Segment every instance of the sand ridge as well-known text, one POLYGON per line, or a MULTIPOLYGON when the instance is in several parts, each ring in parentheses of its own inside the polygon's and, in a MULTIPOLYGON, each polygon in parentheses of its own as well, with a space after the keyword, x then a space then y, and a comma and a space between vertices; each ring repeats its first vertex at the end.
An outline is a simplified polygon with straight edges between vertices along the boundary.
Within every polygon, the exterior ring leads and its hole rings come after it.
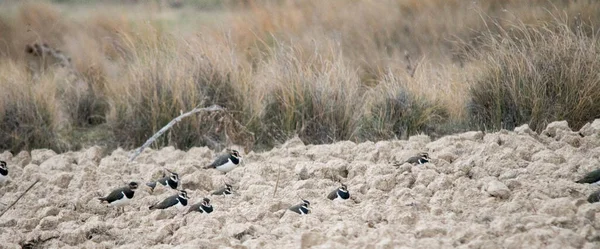
POLYGON ((0 187, 0 202, 10 204, 36 179, 41 180, 19 203, 0 218, 0 248, 20 248, 19 243, 37 240, 39 248, 211 248, 597 248, 600 243, 600 204, 588 204, 585 198, 598 187, 574 183, 584 174, 600 167, 600 119, 578 130, 572 132, 565 121, 551 123, 541 134, 537 134, 524 125, 512 131, 504 130, 492 133, 470 132, 447 136, 435 141, 424 135, 413 136, 406 140, 355 143, 346 141, 325 145, 306 145, 296 138, 271 151, 245 154, 243 165, 226 174, 200 168, 212 162, 217 153, 207 148, 193 148, 186 152, 169 147, 158 150, 147 149, 132 163, 127 166, 129 152, 121 149, 108 153, 99 147, 60 154, 47 150, 36 150, 13 155, 7 152, 0 154, 0 159, 8 162, 11 180, 0 187), (163 174, 165 168, 177 172, 192 204, 208 196, 215 210, 210 214, 191 213, 186 215, 174 209, 148 211, 149 206, 176 192, 169 189, 159 189, 150 194, 144 183, 163 174), (140 186, 131 205, 126 207, 124 214, 117 216, 116 209, 100 203, 97 198, 130 181, 137 181, 140 186), (347 185, 352 197, 346 201, 329 201, 326 195, 338 186, 337 178, 347 185), (290 206, 300 203, 300 197, 311 201, 312 214, 303 216, 285 210, 290 206), (400 162, 420 152, 429 152, 431 163, 416 166, 400 162), (232 196, 210 196, 210 192, 223 186, 225 182, 233 183, 236 194, 232 196), (278 191, 273 192, 279 175, 278 191))

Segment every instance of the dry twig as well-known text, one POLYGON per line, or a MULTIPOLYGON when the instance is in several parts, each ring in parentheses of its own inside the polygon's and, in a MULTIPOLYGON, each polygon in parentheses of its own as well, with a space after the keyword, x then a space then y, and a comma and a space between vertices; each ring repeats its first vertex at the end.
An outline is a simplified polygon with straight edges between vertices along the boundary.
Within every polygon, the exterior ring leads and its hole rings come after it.
POLYGON ((190 111, 182 114, 171 121, 161 129, 149 139, 140 147, 134 151, 130 158, 130 162, 134 160, 142 151, 156 140, 160 136, 174 125, 179 122, 184 118, 196 113, 204 111, 207 112, 221 111, 225 109, 218 105, 211 105, 213 106, 202 108, 197 107, 190 111))
POLYGON ((38 179, 28 187, 13 203, 0 214, 0 218, 1 217, 12 207, 29 191, 30 191, 35 184, 39 182, 39 179, 38 179))
POLYGON ((281 165, 279 165, 278 170, 276 182, 274 189, 273 197, 275 197, 277 189, 278 189, 279 181, 280 181, 281 165))

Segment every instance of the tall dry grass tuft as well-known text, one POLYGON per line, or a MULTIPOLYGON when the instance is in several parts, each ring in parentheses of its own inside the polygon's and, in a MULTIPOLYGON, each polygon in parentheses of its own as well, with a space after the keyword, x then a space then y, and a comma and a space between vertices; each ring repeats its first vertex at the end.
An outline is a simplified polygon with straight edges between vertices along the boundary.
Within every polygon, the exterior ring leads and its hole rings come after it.
POLYGON ((369 109, 364 119, 365 126, 361 135, 368 140, 383 140, 395 138, 407 139, 409 135, 414 135, 422 132, 430 134, 443 123, 448 122, 449 115, 447 109, 443 106, 426 98, 422 95, 415 94, 407 89, 407 82, 403 81, 393 74, 389 74, 376 88, 370 95, 369 109))
POLYGON ((232 14, 232 35, 235 42, 247 55, 248 60, 259 61, 266 57, 277 42, 290 39, 295 45, 303 44, 307 50, 315 43, 334 41, 339 43, 348 63, 357 68, 361 81, 367 85, 374 85, 385 77, 390 68, 406 68, 405 52, 417 59, 426 57, 434 61, 453 61, 464 63, 464 53, 461 41, 467 41, 471 48, 477 49, 480 43, 479 36, 492 28, 486 22, 497 22, 502 27, 510 26, 512 22, 519 20, 528 23, 536 23, 542 21, 551 21, 554 15, 565 13, 574 15, 578 13, 581 20, 593 23, 600 23, 598 12, 600 3, 585 1, 552 1, 544 0, 522 1, 503 1, 421 0, 345 1, 341 0, 327 1, 307 0, 309 1, 283 1, 255 4, 247 11, 237 11, 232 14))
POLYGON ((268 138, 265 142, 281 142, 296 134, 307 143, 327 143, 335 141, 354 139, 357 134, 359 121, 363 105, 363 100, 364 91, 357 75, 344 61, 339 51, 334 46, 329 50, 324 51, 317 49, 306 51, 300 48, 290 47, 284 45, 273 50, 273 57, 260 66, 265 92, 264 109, 260 120, 262 124, 260 136, 268 138))
MULTIPOLYGON (((120 4, 116 1, 102 1, 108 6, 97 14, 100 4, 90 8, 86 3, 57 4, 32 2, 0 4, 0 73, 3 98, 0 104, 0 118, 8 120, 0 133, 0 144, 12 149, 50 147, 62 150, 100 142, 130 148, 140 144, 174 117, 199 105, 220 104, 228 109, 224 113, 195 116, 176 125, 156 146, 173 145, 181 149, 206 145, 216 149, 235 144, 248 148, 267 149, 297 134, 307 143, 324 143, 347 139, 356 141, 386 139, 424 132, 436 136, 462 129, 470 119, 481 126, 495 128, 533 120, 532 125, 540 126, 549 119, 568 118, 575 124, 587 119, 595 105, 580 100, 597 98, 591 92, 576 92, 571 88, 595 89, 595 28, 600 22, 600 1, 532 1, 390 0, 376 1, 282 1, 224 1, 209 10, 173 9, 166 5, 120 4), (32 56, 27 46, 46 44, 50 52, 42 56, 32 56), (559 23, 554 18, 558 13, 572 17, 559 23), (559 108, 548 106, 550 101, 560 103, 559 108), (576 110, 570 113, 549 110, 576 110), (549 93, 562 93, 550 99, 549 93), (23 105, 24 114, 15 111, 23 105), (565 82, 566 86, 551 82, 565 82)), ((184 6, 192 5, 194 1, 183 1, 184 6)))
POLYGON ((59 105, 58 101, 53 94, 47 94, 55 91, 55 81, 61 80, 50 75, 46 77, 35 86, 27 84, 28 73, 23 66, 10 62, 2 62, 0 65, 0 70, 14 72, 11 74, 4 74, 0 75, 1 84, 0 85, 0 132, 0 149, 5 150, 10 150, 14 152, 22 150, 30 150, 36 148, 49 148, 59 151, 68 149, 68 145, 62 143, 58 138, 59 121, 58 109, 59 105))
POLYGON ((600 117, 600 54, 600 45, 596 34, 589 34, 578 28, 571 29, 566 22, 557 19, 555 22, 537 26, 517 24, 510 30, 503 30, 503 35, 488 34, 485 39, 486 48, 477 54, 474 59, 481 65, 479 74, 474 77, 470 94, 471 101, 469 107, 470 118, 481 127, 490 129, 511 128, 526 123, 539 132, 550 122, 557 120, 567 120, 573 128, 577 129, 593 119, 600 117))
MULTIPOLYGON (((135 146, 141 144, 163 126, 181 113, 201 105, 208 105, 217 104, 231 110, 239 110, 242 105, 240 97, 241 93, 232 80, 232 76, 218 69, 212 61, 215 57, 210 57, 191 46, 178 44, 179 40, 167 34, 154 30, 147 34, 128 38, 132 42, 128 48, 133 54, 128 60, 123 72, 121 84, 114 83, 107 85, 110 105, 110 112, 107 117, 108 123, 118 139, 118 143, 125 146, 135 146)), ((195 145, 214 145, 214 140, 222 141, 224 133, 217 131, 219 117, 196 116, 178 123, 175 128, 171 130, 169 135, 156 142, 156 146, 168 145, 174 145, 180 148, 188 148, 195 145)))

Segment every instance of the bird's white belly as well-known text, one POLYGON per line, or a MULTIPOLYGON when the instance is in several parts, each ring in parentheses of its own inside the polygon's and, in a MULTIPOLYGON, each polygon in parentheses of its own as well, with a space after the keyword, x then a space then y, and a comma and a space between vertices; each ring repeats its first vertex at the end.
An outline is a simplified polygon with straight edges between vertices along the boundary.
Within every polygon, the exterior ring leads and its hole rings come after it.
POLYGON ((230 161, 228 161, 228 162, 222 165, 217 167, 216 169, 222 172, 226 172, 225 173, 230 171, 237 167, 238 166, 230 161))
POLYGON ((120 207, 126 205, 130 203, 131 199, 127 198, 128 197, 124 195, 124 197, 123 198, 110 203, 111 207, 112 206, 120 207))
POLYGON ((8 181, 8 175, 5 176, 0 174, 0 183, 2 183, 6 181, 7 179, 8 181))
POLYGON ((598 181, 593 183, 590 185, 599 186, 600 186, 600 181, 598 181))

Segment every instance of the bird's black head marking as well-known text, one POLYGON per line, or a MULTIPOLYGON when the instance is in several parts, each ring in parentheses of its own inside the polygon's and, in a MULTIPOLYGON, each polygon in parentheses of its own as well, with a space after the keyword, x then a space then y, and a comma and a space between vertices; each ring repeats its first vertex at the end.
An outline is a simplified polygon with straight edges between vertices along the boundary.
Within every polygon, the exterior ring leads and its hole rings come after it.
POLYGON ((238 151, 236 150, 231 150, 230 155, 231 153, 231 156, 236 158, 240 158, 240 155, 238 151))
POLYGON ((171 175, 170 174, 170 179, 175 182, 178 182, 179 178, 179 175, 175 172, 172 171, 168 169, 165 170, 168 171, 171 175))
POLYGON ((303 200, 302 206, 300 208, 300 212, 306 214, 310 213, 311 212, 310 207, 310 202, 307 200, 303 200))
POLYGON ((128 185, 130 189, 134 190, 138 188, 138 184, 135 182, 130 182, 128 185))
POLYGON ((302 215, 303 214, 307 214, 311 212, 310 207, 310 202, 307 200, 305 200, 303 199, 301 204, 296 205, 289 208, 289 210, 291 210, 294 212, 302 215))
POLYGON ((179 197, 183 199, 186 199, 187 201, 188 197, 187 192, 184 190, 180 190, 179 197))
POLYGON ((210 199, 206 198, 203 198, 202 205, 205 206, 209 206, 210 204, 210 199))
POLYGON ((350 198, 350 194, 348 190, 346 185, 342 184, 342 186, 338 189, 337 193, 336 193, 338 197, 342 199, 346 199, 350 198))
POLYGON ((7 163, 4 161, 0 161, 0 168, 3 169, 7 169, 7 163))
POLYGON ((175 182, 178 182, 179 181, 179 177, 177 173, 171 172, 171 174, 170 179, 175 182))
POLYGON ((303 204, 303 206, 308 207, 310 206, 310 202, 307 200, 302 200, 303 204))
POLYGON ((344 184, 342 184, 340 188, 340 190, 347 191, 347 186, 344 184))
POLYGON ((419 156, 424 159, 428 159, 426 160, 430 159, 428 153, 426 152, 422 152, 424 153, 420 153, 419 156))

